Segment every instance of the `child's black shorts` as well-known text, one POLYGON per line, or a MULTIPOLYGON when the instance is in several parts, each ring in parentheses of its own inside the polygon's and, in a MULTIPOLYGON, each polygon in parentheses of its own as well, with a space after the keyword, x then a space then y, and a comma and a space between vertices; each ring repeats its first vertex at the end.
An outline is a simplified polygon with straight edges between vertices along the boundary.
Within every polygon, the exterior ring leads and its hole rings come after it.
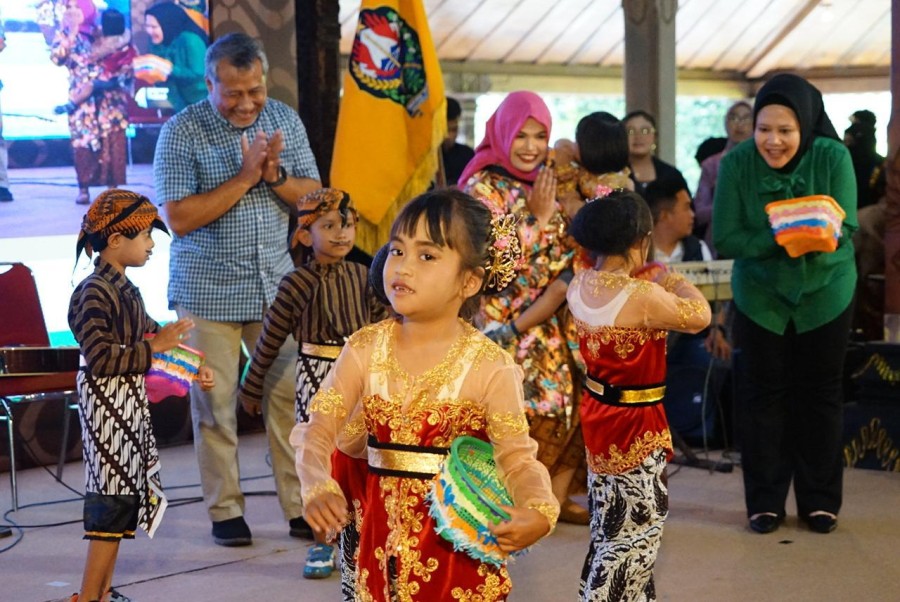
POLYGON ((107 495, 89 492, 85 494, 83 518, 85 532, 84 539, 107 541, 118 541, 122 539, 134 539, 135 531, 137 527, 139 504, 139 495, 107 495))

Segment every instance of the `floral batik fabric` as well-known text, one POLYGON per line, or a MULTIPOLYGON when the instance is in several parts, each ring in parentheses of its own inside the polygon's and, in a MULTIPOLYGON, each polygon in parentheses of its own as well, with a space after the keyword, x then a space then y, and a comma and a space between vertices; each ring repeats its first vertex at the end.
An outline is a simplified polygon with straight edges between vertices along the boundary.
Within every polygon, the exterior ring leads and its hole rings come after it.
MULTIPOLYGON (((486 329, 492 323, 506 324, 514 320, 532 304, 560 274, 570 268, 574 249, 567 235, 568 223, 561 210, 557 210, 546 225, 541 226, 528 209, 526 203, 530 190, 527 185, 500 172, 487 169, 475 173, 466 184, 465 191, 482 199, 495 214, 513 215, 518 221, 517 230, 522 250, 522 263, 515 279, 500 293, 483 297, 480 319, 486 329)), ((505 348, 525 372, 525 402, 528 415, 552 416, 565 420, 572 396, 572 377, 569 366, 570 353, 565 334, 556 316, 549 320, 524 332, 505 348)))
POLYGON ((583 567, 578 598, 583 602, 604 602, 615 600, 634 602, 648 602, 656 599, 655 589, 652 572, 661 540, 664 522, 668 509, 668 491, 662 480, 666 465, 665 450, 657 449, 638 466, 624 473, 614 475, 589 472, 588 499, 591 516, 590 528, 592 535, 588 553, 583 567))

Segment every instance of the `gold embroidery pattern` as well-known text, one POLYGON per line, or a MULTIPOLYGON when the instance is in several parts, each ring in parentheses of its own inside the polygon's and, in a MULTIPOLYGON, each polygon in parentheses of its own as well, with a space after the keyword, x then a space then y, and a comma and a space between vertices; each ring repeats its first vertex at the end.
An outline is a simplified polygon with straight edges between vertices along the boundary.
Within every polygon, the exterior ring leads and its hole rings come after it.
MULTIPOLYGON (((425 516, 425 511, 415 511, 426 507, 421 503, 431 486, 431 481, 393 477, 384 477, 379 480, 388 520, 388 535, 384 548, 376 548, 375 556, 379 563, 379 569, 387 573, 387 558, 394 556, 397 560, 397 577, 392 583, 389 575, 385 574, 385 579, 389 589, 395 589, 397 602, 413 602, 421 587, 418 581, 429 582, 438 565, 437 558, 429 557, 422 563, 422 551, 418 549, 425 516)), ((388 594, 385 599, 393 599, 388 594)))
MULTIPOLYGON (((357 600, 356 602, 375 602, 375 598, 369 591, 368 583, 369 572, 367 568, 359 570, 358 582, 358 587, 356 592, 357 600)), ((358 549, 356 554, 357 562, 358 567, 358 549)))
POLYGON ((858 378, 864 374, 869 368, 874 367, 875 372, 883 381, 893 385, 900 383, 900 370, 892 369, 890 365, 884 357, 878 353, 873 353, 869 358, 864 366, 855 372, 851 377, 858 378))
POLYGON ((547 518, 550 524, 550 531, 548 535, 552 533, 555 530, 560 510, 559 505, 558 504, 544 503, 538 503, 534 504, 530 504, 528 507, 539 512, 547 518))
POLYGON ((652 285, 649 281, 633 278, 627 275, 603 271, 591 270, 585 278, 585 286, 596 296, 601 296, 605 291, 623 289, 633 285, 632 295, 641 295, 649 293, 652 289, 652 285))
POLYGON ((325 493, 332 493, 342 497, 343 499, 343 493, 337 483, 333 479, 329 479, 312 487, 307 490, 304 487, 301 495, 304 505, 319 496, 325 493))
POLYGON ((324 390, 320 389, 314 396, 310 403, 309 410, 309 414, 318 413, 328 416, 333 416, 340 420, 346 417, 346 410, 343 404, 343 397, 335 388, 331 387, 324 390))
POLYGON ((660 284, 667 292, 673 292, 684 282, 686 282, 686 278, 683 274, 675 272, 667 272, 667 273, 660 284))
POLYGON ((640 346, 644 345, 648 340, 665 338, 668 334, 665 330, 645 328, 640 328, 609 326, 594 326, 576 319, 575 323, 579 338, 585 339, 588 349, 593 356, 598 356, 601 345, 613 345, 614 352, 621 358, 625 359, 640 346))
POLYGON ((343 433, 346 437, 355 439, 367 431, 364 417, 361 415, 346 423, 343 428, 343 433))
POLYGON ((364 398, 363 402, 368 432, 376 433, 378 426, 387 426, 390 430, 391 442, 409 445, 421 445, 421 429, 426 425, 439 428, 439 434, 433 437, 429 445, 439 447, 449 447, 454 439, 462 435, 484 430, 488 424, 483 406, 470 400, 441 400, 429 399, 426 391, 421 391, 408 408, 403 408, 401 403, 394 399, 385 400, 377 395, 364 398))
POLYGON ((441 398, 443 392, 452 388, 453 383, 460 378, 469 363, 475 371, 483 361, 492 361, 503 357, 503 351, 470 325, 464 323, 465 333, 454 343, 441 363, 417 377, 410 376, 399 364, 391 351, 394 322, 382 323, 374 349, 370 370, 384 383, 400 383, 397 393, 387 400, 377 395, 365 397, 363 403, 367 431, 375 433, 379 425, 389 427, 391 442, 409 445, 420 445, 423 425, 438 427, 439 433, 427 444, 447 448, 457 436, 485 430, 487 423, 484 407, 474 401, 441 398))
POLYGON ((529 424, 523 412, 505 412, 503 413, 493 413, 488 416, 487 432, 491 440, 502 440, 529 432, 529 424))
POLYGON ((680 298, 676 300, 676 308, 679 318, 679 325, 686 328, 689 317, 701 314, 708 306, 708 302, 704 300, 694 299, 684 299, 680 298))
POLYGON ((666 429, 657 433, 648 431, 641 437, 635 439, 627 452, 623 453, 614 444, 609 447, 607 458, 600 454, 594 455, 587 449, 587 458, 590 469, 596 474, 621 474, 637 466, 651 453, 657 449, 672 449, 672 441, 670 431, 666 429))
POLYGON ((484 578, 484 583, 476 587, 474 592, 470 589, 464 589, 460 587, 452 588, 451 593, 453 599, 465 602, 494 602, 503 598, 510 593, 512 586, 506 566, 501 566, 498 571, 485 564, 481 564, 478 569, 478 575, 484 578))
POLYGON ((347 342, 352 348, 362 348, 370 345, 385 328, 395 322, 392 320, 385 320, 378 323, 365 326, 351 335, 347 342))

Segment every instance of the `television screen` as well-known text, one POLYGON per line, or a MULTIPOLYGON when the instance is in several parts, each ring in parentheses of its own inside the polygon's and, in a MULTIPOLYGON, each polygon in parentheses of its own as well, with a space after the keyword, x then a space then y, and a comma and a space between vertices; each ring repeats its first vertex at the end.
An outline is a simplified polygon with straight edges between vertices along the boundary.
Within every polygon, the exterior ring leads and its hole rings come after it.
MULTIPOLYGON (((0 78, 2 89, 3 136, 9 141, 35 139, 69 138, 70 134, 66 105, 77 101, 70 69, 54 63, 51 56, 52 48, 60 35, 68 30, 67 10, 75 7, 93 15, 92 22, 78 27, 81 32, 91 31, 91 56, 87 59, 99 63, 110 60, 103 45, 111 39, 119 40, 133 47, 127 56, 134 74, 125 84, 129 93, 128 119, 133 124, 162 123, 178 109, 205 96, 203 72, 203 54, 208 43, 208 21, 206 3, 202 0, 161 1, 148 5, 127 0, 3 0, 0 18, 5 30, 6 48, 0 55, 0 78)), ((103 79, 103 66, 98 64, 90 77, 103 79)))

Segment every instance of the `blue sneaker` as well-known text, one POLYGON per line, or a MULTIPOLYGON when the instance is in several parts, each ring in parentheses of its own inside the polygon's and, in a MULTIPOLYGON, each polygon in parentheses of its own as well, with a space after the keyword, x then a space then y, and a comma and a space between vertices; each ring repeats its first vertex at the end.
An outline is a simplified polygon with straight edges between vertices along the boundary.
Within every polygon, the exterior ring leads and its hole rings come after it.
POLYGON ((315 544, 309 549, 303 572, 303 577, 307 579, 321 579, 328 578, 334 570, 335 566, 335 558, 334 547, 326 544, 315 544))

